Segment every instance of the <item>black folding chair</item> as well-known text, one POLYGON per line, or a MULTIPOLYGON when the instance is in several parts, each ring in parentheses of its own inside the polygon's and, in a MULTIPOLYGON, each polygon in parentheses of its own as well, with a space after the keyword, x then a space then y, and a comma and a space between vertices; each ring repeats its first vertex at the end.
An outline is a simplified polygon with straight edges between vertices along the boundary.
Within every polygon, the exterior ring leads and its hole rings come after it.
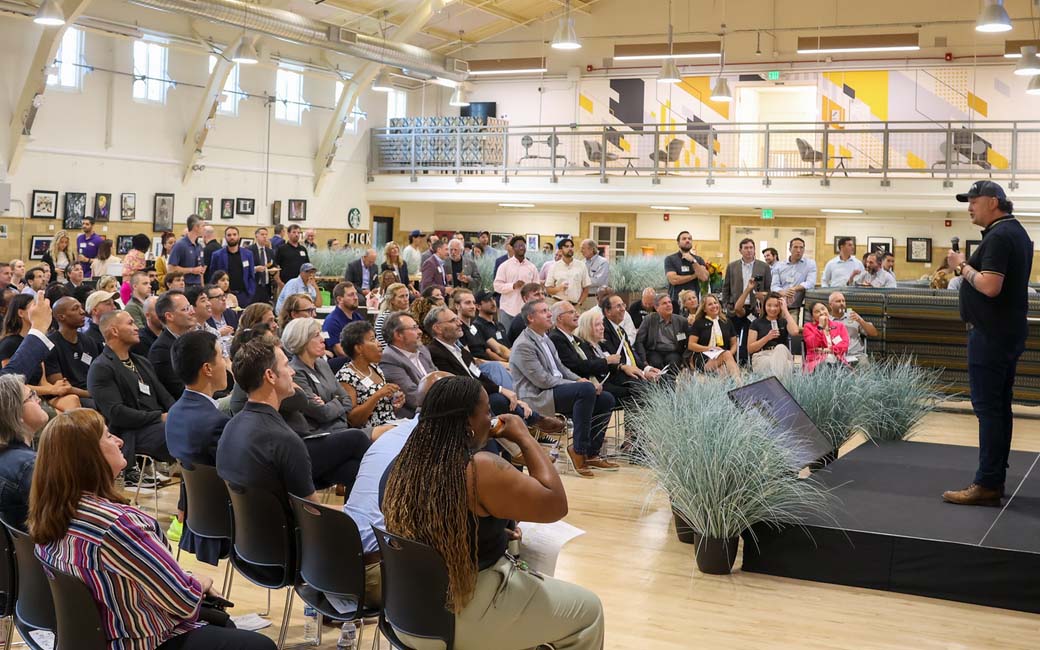
POLYGON ((399 650, 414 650, 397 637, 395 628, 415 637, 442 640, 447 650, 453 650, 455 625, 454 615, 447 609, 448 575, 443 559, 438 552, 429 546, 397 536, 372 525, 382 556, 381 570, 383 595, 383 608, 379 624, 380 632, 399 650))
POLYGON ((14 619, 17 590, 17 569, 15 563, 14 547, 5 527, 0 527, 0 619, 10 619, 3 648, 10 648, 14 629, 14 619))
POLYGON ((14 545, 14 553, 17 570, 17 591, 14 615, 14 624, 24 642, 34 650, 42 650, 41 646, 34 640, 30 633, 38 630, 56 632, 56 618, 54 605, 48 580, 41 564, 34 554, 34 544, 28 534, 2 520, 14 545))
POLYGON ((107 650, 108 644, 98 609, 91 593, 82 580, 45 563, 56 615, 55 650, 107 650))
MULTIPOLYGON (((340 510, 323 507, 291 494, 290 502, 297 525, 299 561, 299 574, 295 590, 301 599, 328 619, 351 622, 361 621, 356 647, 361 647, 364 630, 364 619, 379 615, 379 609, 365 606, 365 568, 361 538, 356 524, 350 516, 340 510), (333 599, 348 608, 342 610, 334 604, 333 599)), ((373 650, 378 645, 378 631, 373 638, 373 650)), ((321 625, 317 642, 321 646, 321 625)))
MULTIPOLYGON (((226 485, 219 477, 215 467, 201 464, 182 464, 182 478, 184 482, 187 500, 185 526, 195 536, 202 538, 232 541, 232 525, 231 504, 226 485)), ((233 562, 228 558, 223 585, 221 592, 225 598, 230 598, 233 575, 233 562)), ((177 558, 179 561, 181 549, 178 544, 177 558)))

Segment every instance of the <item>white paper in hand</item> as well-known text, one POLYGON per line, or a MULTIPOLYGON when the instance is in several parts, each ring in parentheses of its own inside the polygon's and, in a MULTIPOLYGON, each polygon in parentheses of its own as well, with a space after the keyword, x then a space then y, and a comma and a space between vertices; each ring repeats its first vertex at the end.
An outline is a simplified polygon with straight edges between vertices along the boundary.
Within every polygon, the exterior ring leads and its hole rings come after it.
POLYGON ((704 355, 710 359, 713 360, 720 356, 724 351, 724 350, 720 348, 710 349, 703 352, 704 355))
POLYGON ((522 536, 520 552, 520 558, 526 562, 532 570, 553 577, 558 556, 564 545, 573 539, 586 532, 563 521, 558 521, 551 524, 521 523, 522 536))

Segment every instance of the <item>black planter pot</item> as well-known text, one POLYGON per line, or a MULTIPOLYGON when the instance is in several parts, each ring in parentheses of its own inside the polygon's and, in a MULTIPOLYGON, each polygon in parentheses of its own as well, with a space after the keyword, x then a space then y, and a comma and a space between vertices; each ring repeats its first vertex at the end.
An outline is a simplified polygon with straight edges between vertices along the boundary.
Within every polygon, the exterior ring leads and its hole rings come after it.
POLYGON ((702 573, 716 575, 726 575, 731 573, 737 554, 739 536, 727 539, 707 538, 696 532, 692 532, 696 547, 696 561, 698 568, 702 573))
POLYGON ((697 534, 692 527, 689 526, 677 511, 674 508, 672 509, 674 522, 678 540, 682 543, 687 544, 695 544, 697 534))

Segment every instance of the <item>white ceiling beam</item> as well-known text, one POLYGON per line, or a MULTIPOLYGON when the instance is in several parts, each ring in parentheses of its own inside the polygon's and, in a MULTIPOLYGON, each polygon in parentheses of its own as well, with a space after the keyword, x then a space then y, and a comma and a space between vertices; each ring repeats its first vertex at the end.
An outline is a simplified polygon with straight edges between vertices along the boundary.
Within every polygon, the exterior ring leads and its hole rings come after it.
POLYGON ((36 50, 30 65, 10 123, 10 148, 8 152, 8 174, 13 174, 19 165, 21 157, 30 139, 33 125, 46 90, 47 68, 53 64, 62 39, 68 27, 80 17, 89 4, 91 0, 66 0, 60 3, 66 20, 64 26, 44 27, 36 50))
MULTIPOLYGON (((586 3, 581 0, 571 0, 571 12, 582 13, 587 15, 591 15, 591 10, 585 6, 586 3)), ((562 7, 566 7, 566 3, 565 0, 552 0, 550 1, 562 7)))
POLYGON ((517 25, 524 24, 527 19, 521 16, 518 16, 502 9, 497 6, 497 0, 461 0, 462 4, 500 19, 502 19, 517 25))
POLYGON ((235 64, 230 59, 243 42, 253 37, 244 36, 232 42, 220 53, 216 55, 216 62, 207 82, 204 92, 183 142, 181 159, 184 163, 181 182, 187 183, 193 174, 194 168, 202 152, 208 135, 214 124, 218 111, 225 84, 235 64))

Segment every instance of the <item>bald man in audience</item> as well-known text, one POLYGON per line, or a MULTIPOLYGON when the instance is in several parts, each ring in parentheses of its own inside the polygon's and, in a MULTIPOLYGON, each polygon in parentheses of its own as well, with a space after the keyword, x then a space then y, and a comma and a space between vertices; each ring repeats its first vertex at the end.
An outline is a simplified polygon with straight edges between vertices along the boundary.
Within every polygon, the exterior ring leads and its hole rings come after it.
POLYGON ((53 305, 53 317, 59 328, 48 337, 54 345, 45 362, 45 372, 48 382, 56 383, 64 378, 72 387, 72 393, 78 397, 82 406, 88 408, 94 408, 94 403, 87 389, 87 375, 90 365, 100 354, 100 349, 93 340, 79 333, 86 319, 85 309, 75 298, 66 296, 60 299, 53 305))

